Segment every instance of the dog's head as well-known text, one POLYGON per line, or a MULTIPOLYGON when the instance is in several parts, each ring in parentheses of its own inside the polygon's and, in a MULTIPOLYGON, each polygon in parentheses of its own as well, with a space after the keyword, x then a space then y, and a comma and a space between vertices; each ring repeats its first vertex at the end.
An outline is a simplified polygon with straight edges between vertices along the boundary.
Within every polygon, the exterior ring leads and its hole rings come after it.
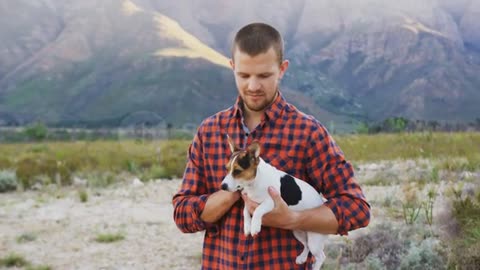
POLYGON ((260 144, 256 141, 252 142, 246 149, 241 149, 235 145, 231 138, 227 136, 228 143, 232 154, 229 161, 226 166, 228 173, 222 182, 221 187, 224 190, 233 191, 242 190, 246 186, 252 185, 255 179, 257 171, 257 167, 260 161, 259 154, 260 156, 260 144))

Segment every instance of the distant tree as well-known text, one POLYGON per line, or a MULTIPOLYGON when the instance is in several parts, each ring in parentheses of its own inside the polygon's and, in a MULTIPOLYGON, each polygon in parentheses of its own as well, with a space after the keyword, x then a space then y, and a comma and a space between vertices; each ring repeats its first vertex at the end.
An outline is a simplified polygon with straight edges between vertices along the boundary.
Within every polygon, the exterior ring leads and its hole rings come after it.
POLYGON ((359 123, 356 129, 356 133, 361 134, 368 134, 370 130, 369 131, 369 127, 368 123, 364 122, 359 123))
POLYGON ((436 130, 440 127, 440 123, 438 121, 432 120, 434 121, 429 121, 428 124, 429 128, 433 131, 438 131, 436 130))
POLYGON ((167 123, 167 137, 168 139, 172 139, 173 137, 173 124, 171 123, 167 123))
POLYGON ((48 129, 45 124, 41 123, 42 122, 37 122, 37 123, 27 126, 24 131, 25 135, 31 140, 40 141, 44 140, 47 136, 48 132, 48 129))
POLYGON ((409 121, 408 120, 408 119, 401 117, 394 117, 392 118, 388 118, 383 121, 382 127, 382 131, 387 132, 399 132, 406 131, 406 128, 409 121))
POLYGON ((479 117, 475 119, 475 129, 478 131, 480 131, 480 117, 479 117))

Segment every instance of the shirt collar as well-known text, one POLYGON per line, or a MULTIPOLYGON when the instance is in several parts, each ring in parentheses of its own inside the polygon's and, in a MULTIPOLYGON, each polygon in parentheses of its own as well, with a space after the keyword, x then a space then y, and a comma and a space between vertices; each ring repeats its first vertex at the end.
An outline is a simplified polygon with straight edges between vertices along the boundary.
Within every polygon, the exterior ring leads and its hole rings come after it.
MULTIPOLYGON (((277 96, 273 102, 264 112, 266 119, 267 120, 271 119, 275 119, 279 117, 283 109, 287 107, 287 103, 280 90, 277 96)), ((243 107, 243 101, 239 95, 233 107, 233 111, 232 116, 235 117, 240 117, 243 119, 244 114, 243 107)))

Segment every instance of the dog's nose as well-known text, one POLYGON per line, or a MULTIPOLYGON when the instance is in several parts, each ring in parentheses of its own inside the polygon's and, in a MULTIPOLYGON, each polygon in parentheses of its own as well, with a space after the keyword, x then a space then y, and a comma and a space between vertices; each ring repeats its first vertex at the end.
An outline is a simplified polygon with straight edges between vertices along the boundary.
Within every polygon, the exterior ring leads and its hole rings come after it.
POLYGON ((224 182, 221 186, 221 189, 224 190, 228 190, 228 185, 225 183, 224 182))

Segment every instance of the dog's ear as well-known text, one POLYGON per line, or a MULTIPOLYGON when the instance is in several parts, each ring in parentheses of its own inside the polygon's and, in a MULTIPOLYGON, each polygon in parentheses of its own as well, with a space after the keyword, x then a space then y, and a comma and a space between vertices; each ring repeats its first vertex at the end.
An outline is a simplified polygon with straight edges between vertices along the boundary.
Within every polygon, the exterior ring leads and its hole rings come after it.
POLYGON ((253 154, 255 158, 258 158, 260 156, 260 152, 261 148, 259 142, 255 140, 247 147, 247 151, 251 154, 253 154))
POLYGON ((239 149, 235 144, 228 134, 226 135, 230 150, 231 150, 231 153, 233 153, 239 150, 239 149))

